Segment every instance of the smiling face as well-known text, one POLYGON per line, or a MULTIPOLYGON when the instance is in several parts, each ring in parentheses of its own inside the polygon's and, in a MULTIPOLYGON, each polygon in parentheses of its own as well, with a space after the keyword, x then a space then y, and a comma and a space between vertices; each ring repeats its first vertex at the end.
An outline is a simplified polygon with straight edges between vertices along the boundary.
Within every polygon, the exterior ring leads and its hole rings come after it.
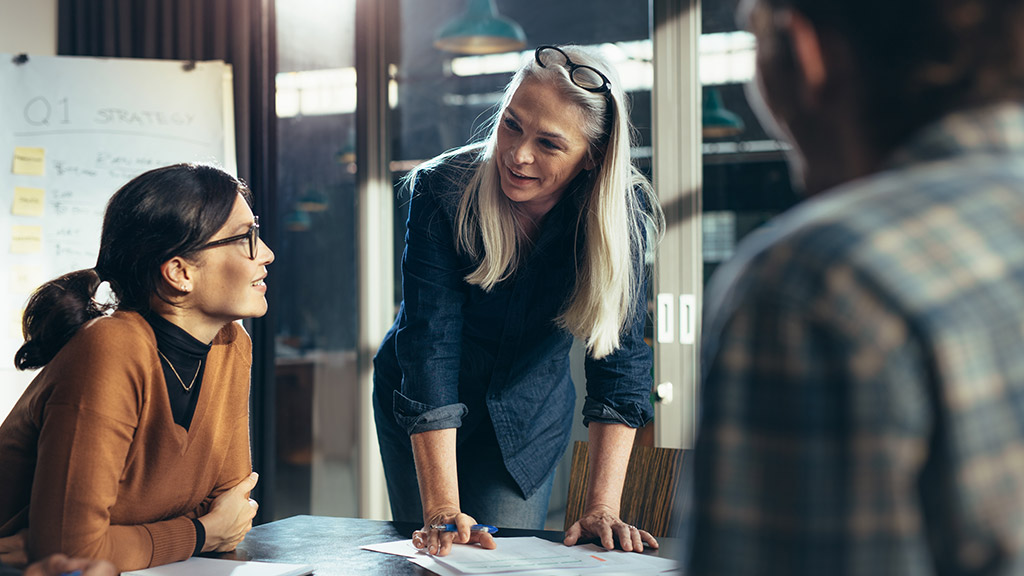
POLYGON ((561 198, 569 184, 584 168, 591 168, 587 156, 588 142, 582 129, 584 119, 578 106, 568 101, 551 85, 534 80, 526 80, 518 88, 500 118, 497 133, 496 154, 502 192, 535 220, 542 218, 561 198))
MULTIPOLYGON (((198 265, 195 269, 194 290, 190 295, 190 306, 200 322, 219 328, 229 322, 240 319, 263 316, 267 310, 265 278, 267 274, 266 266, 274 261, 274 254, 260 238, 255 260, 249 258, 248 239, 243 238, 236 241, 205 249, 200 252, 198 265)), ((254 215, 243 197, 239 195, 226 222, 210 241, 246 233, 254 222, 254 215)))

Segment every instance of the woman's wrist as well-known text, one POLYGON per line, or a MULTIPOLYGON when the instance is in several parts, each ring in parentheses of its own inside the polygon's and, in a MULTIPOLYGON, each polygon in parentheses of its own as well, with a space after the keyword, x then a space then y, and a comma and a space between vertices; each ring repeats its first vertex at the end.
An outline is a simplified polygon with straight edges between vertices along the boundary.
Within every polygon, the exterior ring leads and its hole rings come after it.
POLYGON ((427 490, 421 490, 421 499, 424 521, 430 521, 441 516, 450 517, 459 514, 461 509, 457 488, 452 490, 450 486, 438 486, 427 490))
POLYGON ((447 505, 436 507, 424 507, 424 526, 428 527, 433 524, 442 524, 449 523, 450 520, 462 512, 456 502, 454 505, 447 505))
POLYGON ((214 532, 216 524, 214 520, 210 518, 210 514, 199 517, 198 522, 203 525, 204 535, 204 542, 200 552, 207 552, 214 551, 220 543, 218 542, 214 532))
POLYGON ((619 516, 619 508, 617 505, 613 506, 606 503, 598 502, 593 504, 587 503, 584 509, 583 516, 598 515, 607 515, 617 517, 619 516))
POLYGON ((193 556, 200 554, 202 552, 206 542, 206 536, 205 525, 197 519, 193 518, 192 520, 196 534, 196 545, 194 549, 193 556))

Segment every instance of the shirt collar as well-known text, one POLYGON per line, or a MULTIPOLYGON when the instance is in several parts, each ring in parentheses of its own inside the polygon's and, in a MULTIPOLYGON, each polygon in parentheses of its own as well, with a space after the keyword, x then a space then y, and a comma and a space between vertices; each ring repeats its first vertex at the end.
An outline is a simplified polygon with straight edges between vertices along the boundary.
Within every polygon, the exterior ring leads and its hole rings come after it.
POLYGON ((212 346, 198 340, 183 329, 154 312, 146 313, 145 318, 152 328, 154 332, 158 348, 169 355, 192 357, 205 357, 212 346))

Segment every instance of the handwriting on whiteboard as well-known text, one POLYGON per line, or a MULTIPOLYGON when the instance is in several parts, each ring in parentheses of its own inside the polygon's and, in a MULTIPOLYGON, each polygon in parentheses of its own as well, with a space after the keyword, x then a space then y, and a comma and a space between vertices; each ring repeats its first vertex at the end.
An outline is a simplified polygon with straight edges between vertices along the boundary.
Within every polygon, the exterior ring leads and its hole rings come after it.
POLYGON ((35 127, 74 124, 76 120, 90 122, 95 125, 103 126, 156 127, 189 127, 196 121, 196 115, 192 112, 177 110, 160 110, 134 109, 119 107, 100 107, 91 112, 81 110, 67 97, 57 97, 38 95, 28 99, 23 107, 22 114, 25 123, 35 127))
POLYGON ((190 126, 195 119, 193 114, 185 112, 173 112, 145 110, 132 110, 121 108, 102 108, 96 111, 94 122, 101 125, 123 125, 140 127, 145 126, 190 126))

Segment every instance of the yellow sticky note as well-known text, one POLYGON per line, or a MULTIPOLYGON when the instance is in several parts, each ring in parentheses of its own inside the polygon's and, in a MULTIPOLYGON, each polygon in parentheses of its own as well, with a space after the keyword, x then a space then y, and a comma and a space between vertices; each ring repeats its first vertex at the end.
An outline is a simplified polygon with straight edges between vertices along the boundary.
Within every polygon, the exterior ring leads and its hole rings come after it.
POLYGON ((44 282, 42 266, 33 266, 15 265, 10 267, 9 286, 9 292, 17 294, 30 294, 44 282))
POLYGON ((12 226, 11 243, 10 252, 16 254, 36 253, 41 251, 42 243, 42 226, 12 226))
POLYGON ((44 206, 45 192, 43 189, 19 187, 15 187, 12 208, 12 215, 29 216, 42 216, 44 211, 44 206))
POLYGON ((9 337, 15 341, 23 341, 22 323, 22 319, 24 312, 23 310, 12 313, 10 317, 9 330, 9 337))
POLYGON ((16 147, 14 152, 13 169, 13 173, 20 175, 36 175, 40 176, 44 174, 45 160, 45 149, 36 147, 16 147))

